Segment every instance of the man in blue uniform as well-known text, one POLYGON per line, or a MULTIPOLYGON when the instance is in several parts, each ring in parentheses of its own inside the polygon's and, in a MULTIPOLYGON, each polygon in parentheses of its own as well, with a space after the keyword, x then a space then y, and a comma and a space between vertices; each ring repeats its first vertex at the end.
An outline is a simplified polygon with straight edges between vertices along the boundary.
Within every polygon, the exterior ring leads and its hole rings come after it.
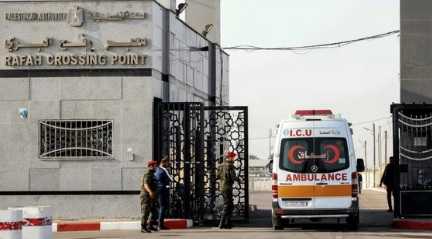
POLYGON ((173 180, 168 171, 167 168, 169 165, 169 161, 168 157, 164 157, 160 162, 159 167, 158 166, 155 173, 155 177, 157 182, 157 190, 159 206, 160 206, 159 211, 159 228, 160 230, 167 229, 164 224, 164 220, 168 209, 169 207, 170 188, 170 184, 173 180))

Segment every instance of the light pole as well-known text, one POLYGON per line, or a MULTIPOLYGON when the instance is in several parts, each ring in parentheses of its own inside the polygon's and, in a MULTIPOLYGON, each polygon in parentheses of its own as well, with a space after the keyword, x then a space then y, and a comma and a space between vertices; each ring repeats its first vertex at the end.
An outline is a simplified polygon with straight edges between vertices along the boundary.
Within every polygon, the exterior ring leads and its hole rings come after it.
POLYGON ((365 139, 364 144, 364 159, 366 171, 366 185, 367 187, 369 183, 370 186, 370 182, 369 179, 370 181, 369 174, 367 173, 368 169, 367 156, 367 142, 365 139))
POLYGON ((376 136, 375 123, 373 123, 372 126, 372 130, 368 128, 364 127, 362 128, 364 129, 370 133, 372 133, 373 139, 373 187, 376 187, 376 136))
POLYGON ((388 142, 387 143, 388 133, 386 129, 384 132, 385 147, 384 150, 385 148, 384 155, 384 169, 387 164, 387 154, 388 154, 387 150, 387 146, 388 142))
POLYGON ((271 158, 272 146, 272 135, 273 137, 272 132, 273 130, 271 129, 269 129, 269 159, 271 158))

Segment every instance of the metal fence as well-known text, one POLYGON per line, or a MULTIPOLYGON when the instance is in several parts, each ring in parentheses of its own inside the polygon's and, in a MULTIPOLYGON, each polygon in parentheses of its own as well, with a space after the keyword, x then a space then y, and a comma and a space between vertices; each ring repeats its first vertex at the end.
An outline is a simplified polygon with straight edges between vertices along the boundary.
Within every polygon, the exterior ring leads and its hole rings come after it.
POLYGON ((205 106, 201 103, 193 102, 183 103, 159 103, 155 105, 158 112, 155 116, 155 140, 159 146, 155 154, 157 159, 167 155, 171 163, 170 169, 174 179, 171 194, 171 206, 170 213, 172 217, 182 217, 191 218, 198 223, 217 219, 219 216, 222 197, 219 191, 219 183, 216 179, 216 167, 222 161, 225 150, 234 150, 239 154, 234 164, 238 177, 233 186, 234 208, 234 217, 243 220, 248 218, 249 207, 248 196, 248 112, 246 107, 205 106))
POLYGON ((432 105, 428 105, 424 104, 420 105, 414 104, 410 105, 402 104, 393 104, 391 110, 393 115, 394 147, 394 155, 396 168, 394 177, 395 181, 395 216, 399 217, 420 216, 432 216, 432 180, 432 105))

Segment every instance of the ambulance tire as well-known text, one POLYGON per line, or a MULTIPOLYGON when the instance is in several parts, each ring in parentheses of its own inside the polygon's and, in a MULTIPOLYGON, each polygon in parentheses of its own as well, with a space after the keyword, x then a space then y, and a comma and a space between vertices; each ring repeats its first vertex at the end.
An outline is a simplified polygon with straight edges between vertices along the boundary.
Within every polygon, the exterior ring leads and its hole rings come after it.
POLYGON ((359 217, 359 213, 354 213, 356 214, 351 214, 347 219, 347 221, 348 225, 351 230, 357 230, 359 227, 359 222, 360 218, 359 217))
POLYGON ((273 216, 272 219, 273 230, 275 231, 279 230, 283 230, 284 229, 283 222, 281 218, 277 216, 273 216))

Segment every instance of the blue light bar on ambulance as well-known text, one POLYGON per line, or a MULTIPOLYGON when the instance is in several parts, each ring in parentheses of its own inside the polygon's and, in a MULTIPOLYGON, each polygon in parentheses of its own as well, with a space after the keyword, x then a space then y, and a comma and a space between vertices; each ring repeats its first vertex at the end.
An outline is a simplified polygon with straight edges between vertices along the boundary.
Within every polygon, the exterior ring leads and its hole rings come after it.
POLYGON ((296 110, 295 115, 298 116, 302 117, 303 116, 332 116, 333 114, 331 110, 327 109, 322 109, 324 110, 296 110))

